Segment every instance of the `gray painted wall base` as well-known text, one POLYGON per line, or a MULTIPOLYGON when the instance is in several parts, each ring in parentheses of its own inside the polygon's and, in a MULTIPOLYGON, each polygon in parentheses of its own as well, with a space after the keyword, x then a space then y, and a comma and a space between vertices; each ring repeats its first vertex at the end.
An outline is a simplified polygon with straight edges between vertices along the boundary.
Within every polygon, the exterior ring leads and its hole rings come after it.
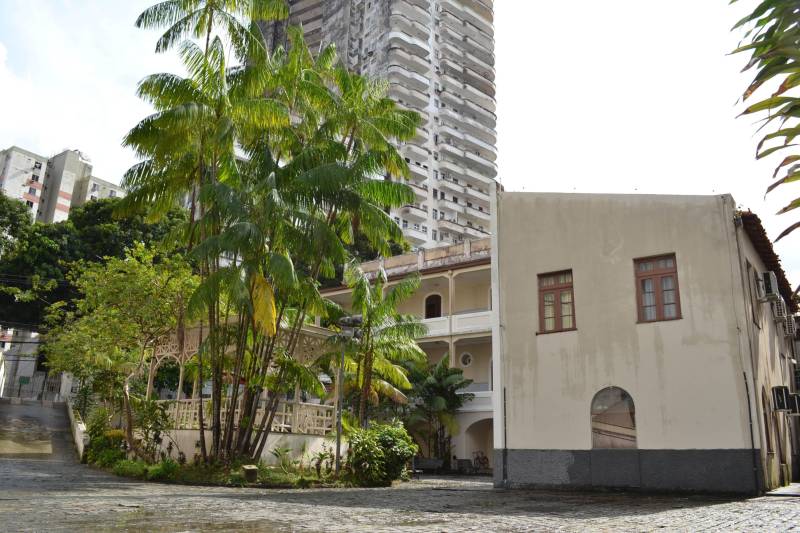
POLYGON ((635 490, 757 494, 763 492, 763 479, 758 451, 742 449, 686 450, 642 450, 620 449, 594 450, 509 450, 507 452, 507 480, 503 479, 503 450, 495 450, 494 483, 496 487, 526 488, 591 489, 631 489, 635 490))

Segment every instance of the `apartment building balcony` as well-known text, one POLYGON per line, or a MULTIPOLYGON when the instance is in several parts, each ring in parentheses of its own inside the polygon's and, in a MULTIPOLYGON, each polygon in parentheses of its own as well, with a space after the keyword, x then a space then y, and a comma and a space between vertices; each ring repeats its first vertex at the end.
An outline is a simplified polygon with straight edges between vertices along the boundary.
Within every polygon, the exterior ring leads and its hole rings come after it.
POLYGON ((413 162, 408 163, 408 164, 411 175, 412 178, 424 181, 429 178, 429 170, 421 165, 416 164, 413 162))
POLYGON ((440 208, 445 209, 453 213, 464 213, 466 206, 456 202, 450 200, 440 199, 438 200, 440 208))
POLYGON ((495 62, 495 57, 493 53, 493 47, 490 40, 477 40, 472 38, 467 35, 460 33, 461 28, 450 25, 448 21, 439 26, 440 33, 443 43, 450 43, 456 47, 476 56, 485 63, 494 66, 495 62))
MULTIPOLYGON (((475 106, 489 112, 495 120, 494 114, 496 107, 496 103, 494 98, 457 78, 449 74, 443 74, 441 77, 445 90, 455 96, 454 100, 451 97, 451 104, 462 105, 466 106, 467 102, 471 102, 475 106)), ((443 91, 443 98, 449 97, 443 91)))
POLYGON ((464 131, 493 146, 497 143, 496 133, 491 128, 483 124, 461 112, 453 108, 443 107, 439 112, 442 124, 448 126, 464 131))
POLYGON ((390 83, 389 94, 395 99, 419 112, 418 107, 423 109, 428 106, 430 99, 429 94, 408 88, 401 84, 395 83, 390 83))
POLYGON ((448 12, 453 14, 457 18, 473 26, 476 30, 489 35, 493 32, 492 19, 488 19, 473 9, 466 3, 462 3, 461 0, 441 0, 441 5, 443 12, 448 12))
POLYGON ((497 157, 496 147, 466 132, 452 126, 444 125, 440 128, 440 132, 445 133, 451 137, 459 140, 461 145, 464 145, 466 150, 473 150, 480 151, 488 160, 495 161, 497 157))
POLYGON ((430 88, 430 80, 426 77, 413 71, 402 65, 390 65, 387 70, 389 83, 397 83, 423 93, 429 94, 430 88))
POLYGON ((430 61, 415 55, 410 54, 399 48, 392 48, 389 50, 390 60, 391 64, 398 64, 406 66, 415 72, 424 76, 429 77, 431 66, 430 61))
POLYGON ((457 219, 444 219, 439 221, 439 227, 457 235, 466 235, 475 238, 484 238, 490 235, 484 228, 483 230, 476 226, 463 223, 457 219))
POLYGON ((428 197, 428 188, 427 184, 421 184, 410 181, 406 181, 405 184, 408 185, 415 194, 417 200, 422 201, 427 201, 428 197))
POLYGON ((430 152, 426 149, 414 144, 406 144, 402 146, 401 153, 403 153, 405 157, 407 157, 413 161, 426 162, 430 157, 430 152))
POLYGON ((469 199, 470 198, 482 202, 488 206, 490 202, 490 197, 488 193, 484 190, 476 188, 470 184, 465 187, 465 197, 469 199))
POLYGON ((400 210, 403 216, 409 219, 425 222, 428 218, 428 210, 427 206, 417 205, 406 205, 400 210))
POLYGON ((427 243, 428 239, 427 233, 422 231, 421 229, 417 229, 412 227, 409 227, 402 230, 407 240, 412 244, 418 246, 427 243))
POLYGON ((392 13, 390 17, 390 27, 394 30, 399 30, 406 33, 411 36, 422 41, 427 42, 430 35, 430 28, 425 24, 412 19, 404 15, 392 13))
POLYGON ((389 42, 390 46, 394 46, 402 48, 410 53, 427 59, 430 55, 430 47, 428 42, 397 29, 389 32, 389 42))
POLYGON ((497 174, 497 165, 486 157, 481 154, 477 154, 452 144, 444 143, 440 143, 438 146, 440 153, 447 155, 455 161, 460 162, 462 166, 467 167, 461 172, 461 176, 467 178, 472 178, 474 174, 469 173, 469 169, 476 170, 481 177, 494 178, 497 174))
POLYGON ((430 8, 430 0, 396 0, 394 1, 404 2, 414 6, 418 7, 426 12, 428 12, 430 8))
POLYGON ((466 193, 466 188, 465 186, 455 182, 452 179, 446 178, 437 181, 438 188, 449 192, 462 195, 466 193))
POLYGON ((466 187, 472 187, 480 191, 488 190, 494 180, 491 177, 467 167, 464 163, 450 160, 445 158, 439 160, 439 168, 447 171, 449 177, 454 177, 458 179, 459 183, 463 181, 466 187))
POLYGON ((494 44, 493 29, 489 26, 478 27, 449 10, 444 7, 440 15, 441 25, 454 33, 458 34, 460 40, 464 43, 464 37, 472 41, 485 52, 491 53, 494 48, 494 44))
POLYGON ((405 17, 410 20, 426 26, 430 20, 429 7, 424 8, 414 4, 406 0, 392 0, 390 8, 390 13, 393 15, 400 15, 405 17))
POLYGON ((466 206, 464 213, 465 216, 472 219, 481 225, 486 224, 487 226, 491 219, 490 215, 487 209, 479 208, 475 206, 466 206))
POLYGON ((494 134, 494 129, 496 125, 496 117, 495 113, 477 104, 467 101, 458 94, 452 91, 443 91, 440 96, 443 104, 441 109, 446 109, 450 108, 457 114, 470 118, 479 124, 487 128, 494 134))
POLYGON ((456 61, 459 64, 479 72, 491 81, 495 81, 495 71, 494 67, 476 55, 467 51, 463 46, 459 47, 447 41, 440 44, 440 49, 443 53, 445 58, 456 61))
POLYGON ((488 21, 488 22, 493 23, 494 19, 493 9, 490 4, 482 0, 461 0, 462 4, 469 8, 480 16, 488 21))
MULTIPOLYGON (((418 126, 415 133, 411 140, 416 144, 423 145, 427 143, 430 137, 429 131, 426 127, 418 126)), ((425 120, 421 116, 421 120, 425 120)))

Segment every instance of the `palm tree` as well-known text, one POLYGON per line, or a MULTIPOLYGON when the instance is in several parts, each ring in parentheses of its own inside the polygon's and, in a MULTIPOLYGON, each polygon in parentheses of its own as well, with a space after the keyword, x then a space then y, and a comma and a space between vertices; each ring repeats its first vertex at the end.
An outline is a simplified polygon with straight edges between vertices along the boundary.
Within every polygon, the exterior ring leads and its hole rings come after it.
POLYGON ((152 29, 168 28, 157 42, 156 52, 163 52, 190 38, 205 40, 204 52, 210 49, 211 37, 215 28, 219 28, 230 41, 239 59, 248 59, 264 48, 256 27, 252 26, 252 21, 276 19, 285 19, 288 15, 288 7, 285 0, 165 0, 148 8, 138 16, 135 24, 137 28, 152 29))
MULTIPOLYGON (((796 0, 771 0, 756 3, 753 11, 734 26, 734 30, 747 29, 744 40, 748 41, 732 53, 746 53, 751 55, 744 71, 755 69, 754 77, 741 98, 745 102, 763 87, 772 87, 774 91, 758 102, 750 105, 743 111, 742 115, 765 113, 758 131, 771 125, 773 130, 762 137, 757 146, 756 158, 761 159, 797 146, 795 141, 800 134, 800 98, 796 93, 800 80, 798 73, 800 52, 797 29, 800 24, 800 12, 796 0)), ((794 183, 800 180, 800 156, 794 148, 794 154, 784 156, 776 167, 772 177, 775 181, 767 187, 766 194, 782 185, 794 183)), ((777 213, 783 215, 800 207, 800 198, 795 198, 777 213)), ((794 222, 777 237, 776 242, 800 227, 800 222, 794 222)))
POLYGON ((449 464, 450 452, 450 436, 458 432, 456 417, 456 411, 473 398, 472 394, 460 392, 470 385, 472 381, 463 377, 463 370, 449 367, 449 357, 447 353, 438 363, 412 369, 411 378, 414 384, 413 395, 414 404, 406 419, 409 429, 424 443, 429 455, 443 459, 449 464))
MULTIPOLYGON (((297 378, 297 367, 285 363, 293 354, 308 314, 325 316, 329 308, 318 290, 318 277, 333 275, 335 267, 348 261, 347 247, 360 231, 377 250, 387 250, 389 240, 402 241, 402 233, 384 210, 411 202, 414 195, 406 185, 372 178, 409 171, 391 143, 412 136, 419 120, 415 114, 400 110, 371 83, 336 68, 336 53, 331 46, 312 56, 298 29, 289 29, 290 48, 277 50, 268 57, 245 49, 246 34, 241 31, 257 13, 260 18, 275 0, 166 1, 144 12, 138 24, 143 27, 171 26, 159 42, 159 50, 167 49, 182 38, 206 36, 205 47, 184 40, 179 49, 189 75, 185 78, 168 74, 151 75, 140 84, 139 93, 156 111, 130 131, 124 142, 143 159, 126 174, 125 184, 131 191, 124 204, 129 210, 155 203, 157 214, 190 193, 192 215, 181 236, 200 266, 202 280, 189 305, 195 319, 202 316, 210 331, 200 353, 199 369, 210 368, 212 384, 212 459, 243 455, 258 458, 266 441, 282 382, 297 378), (224 421, 221 417, 222 401, 239 402, 239 387, 224 390, 223 372, 229 372, 232 383, 246 382, 238 421, 232 408, 224 421), (228 65, 224 39, 212 33, 212 25, 226 34, 244 64, 228 65), (257 421, 256 416, 264 391, 269 394, 268 407, 257 421)), ((201 451, 206 455, 201 429, 201 451)))
POLYGON ((398 382, 405 388, 411 388, 400 365, 411 361, 419 362, 426 360, 426 355, 415 340, 425 335, 428 329, 413 316, 400 314, 397 309, 400 304, 410 298, 419 286, 420 280, 418 276, 408 277, 389 287, 385 272, 381 269, 373 281, 356 264, 351 263, 345 271, 345 281, 351 290, 353 312, 361 316, 362 324, 360 328, 361 336, 357 344, 356 371, 356 382, 360 388, 358 404, 358 418, 361 426, 366 428, 369 402, 377 403, 377 396, 384 383, 398 382), (391 379, 380 384, 372 379, 375 373, 391 379))

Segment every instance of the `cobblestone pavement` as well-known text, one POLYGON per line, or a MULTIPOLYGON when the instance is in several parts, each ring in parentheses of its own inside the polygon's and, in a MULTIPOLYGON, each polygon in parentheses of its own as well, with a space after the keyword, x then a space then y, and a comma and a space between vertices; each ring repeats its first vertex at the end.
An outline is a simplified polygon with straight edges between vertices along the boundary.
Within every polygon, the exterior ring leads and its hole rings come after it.
MULTIPOLYGON (((285 532, 304 531, 405 531, 654 531, 783 531, 800 528, 800 498, 773 497, 739 500, 611 494, 583 494, 493 490, 488 480, 428 479, 406 483, 390 489, 309 490, 275 490, 192 487, 128 481, 76 463, 69 451, 69 435, 61 417, 36 412, 34 407, 0 404, 0 428, 24 427, 29 434, 31 424, 39 424, 52 435, 53 455, 24 456, 0 452, 0 531, 251 531, 285 532)), ((35 432, 37 441, 42 441, 41 432, 35 432)))

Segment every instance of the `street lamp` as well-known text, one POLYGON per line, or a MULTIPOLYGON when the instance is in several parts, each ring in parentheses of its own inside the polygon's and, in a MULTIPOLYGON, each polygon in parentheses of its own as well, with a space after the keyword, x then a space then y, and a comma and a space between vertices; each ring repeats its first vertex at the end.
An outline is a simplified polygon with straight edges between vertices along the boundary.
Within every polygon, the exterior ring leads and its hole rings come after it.
MULTIPOLYGON (((336 443, 335 458, 335 472, 337 479, 340 473, 341 453, 342 419, 343 402, 345 353, 346 347, 343 342, 338 371, 337 415, 336 443)), ((362 323, 362 319, 361 315, 356 315, 341 318, 338 323, 342 330, 342 337, 351 339, 360 337, 360 327, 362 323)))

